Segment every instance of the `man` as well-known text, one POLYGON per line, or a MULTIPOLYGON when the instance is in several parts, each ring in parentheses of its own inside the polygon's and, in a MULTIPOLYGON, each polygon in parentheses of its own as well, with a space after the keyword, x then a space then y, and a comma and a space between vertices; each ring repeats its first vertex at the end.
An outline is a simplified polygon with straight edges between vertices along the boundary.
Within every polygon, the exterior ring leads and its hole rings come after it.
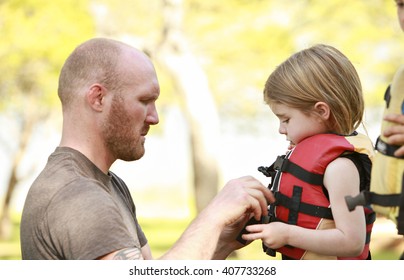
MULTIPOLYGON (((62 104, 63 116, 63 127, 60 145, 49 157, 47 165, 32 185, 26 199, 21 220, 21 246, 23 259, 152 259, 152 254, 146 238, 136 218, 135 206, 124 181, 108 170, 117 159, 128 161, 139 160, 144 154, 145 138, 151 126, 159 122, 155 104, 160 92, 154 66, 146 55, 126 44, 109 39, 97 38, 88 41, 77 47, 65 62, 60 74, 58 94, 62 104)), ((267 212, 267 202, 274 202, 271 192, 254 178, 247 176, 229 181, 221 191, 190 225, 177 242, 161 259, 224 259, 233 251, 243 246, 235 238, 251 215, 258 219, 267 212)))

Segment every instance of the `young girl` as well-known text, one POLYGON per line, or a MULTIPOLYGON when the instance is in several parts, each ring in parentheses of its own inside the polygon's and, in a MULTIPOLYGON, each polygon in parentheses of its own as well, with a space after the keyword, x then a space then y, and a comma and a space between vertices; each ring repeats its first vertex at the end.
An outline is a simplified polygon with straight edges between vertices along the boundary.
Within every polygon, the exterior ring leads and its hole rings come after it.
POLYGON ((370 259, 369 244, 371 231, 375 216, 372 210, 366 207, 358 207, 350 213, 345 202, 345 196, 355 196, 363 189, 369 189, 371 161, 373 154, 372 144, 369 138, 355 131, 362 122, 364 104, 360 80, 354 67, 347 57, 335 48, 325 45, 316 45, 293 55, 283 63, 269 76, 264 88, 264 99, 280 122, 279 133, 284 134, 291 145, 287 154, 281 157, 270 167, 265 170, 272 178, 271 186, 276 198, 276 203, 272 206, 275 218, 274 222, 246 226, 247 233, 242 236, 247 241, 262 239, 264 247, 274 249, 281 253, 283 259, 370 259))

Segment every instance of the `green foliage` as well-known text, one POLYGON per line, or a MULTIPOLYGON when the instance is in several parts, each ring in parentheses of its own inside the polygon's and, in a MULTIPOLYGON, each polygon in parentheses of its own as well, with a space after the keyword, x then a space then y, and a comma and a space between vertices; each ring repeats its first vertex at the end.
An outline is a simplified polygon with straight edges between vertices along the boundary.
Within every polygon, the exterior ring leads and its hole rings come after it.
MULTIPOLYGON (((381 104, 384 91, 398 66, 403 63, 402 54, 404 39, 396 18, 394 0, 354 0, 350 1, 332 0, 327 1, 315 0, 184 0, 184 32, 193 50, 205 69, 222 116, 227 116, 233 123, 239 118, 248 119, 257 115, 260 110, 269 110, 262 103, 262 89, 267 77, 276 66, 293 53, 316 43, 327 43, 338 47, 352 60, 362 78, 367 106, 381 104)), ((46 111, 57 103, 57 79, 62 63, 75 46, 96 34, 123 39, 143 47, 157 47, 163 33, 161 7, 163 1, 125 0, 0 0, 0 109, 22 113, 28 107, 46 111)), ((156 257, 166 251, 180 235, 189 221, 160 221, 141 219, 156 257)), ((169 78, 156 65, 162 89, 162 94, 159 105, 178 101, 169 78)), ((9 243, 0 243, 0 258, 19 258, 19 245, 17 236, 9 243)), ((265 257, 260 250, 260 242, 256 242, 239 252, 238 258, 245 259, 265 257), (250 250, 251 254, 242 255, 250 250)), ((374 259, 388 259, 387 255, 378 256, 375 251, 374 259)), ((14 232, 18 233, 18 223, 14 232)))
POLYGON ((58 75, 63 62, 76 45, 94 34, 94 26, 87 1, 71 0, 48 1, 44 0, 11 0, 0 2, 0 28, 1 32, 0 49, 0 93, 1 109, 8 109, 22 111, 28 106, 37 106, 37 110, 42 109, 46 110, 56 103, 57 97, 56 92, 58 75))
MULTIPOLYGON (((173 246, 191 221, 191 218, 187 219, 167 219, 145 218, 139 217, 138 219, 148 239, 154 258, 159 258, 173 246)), ((19 223, 20 219, 19 215, 13 215, 13 220, 14 234, 12 240, 2 241, 0 239, 0 260, 10 259, 19 260, 21 259, 21 255, 19 239, 19 223)), ((229 259, 238 260, 271 259, 262 252, 262 246, 259 240, 229 256, 229 259)), ((399 259, 401 252, 394 248, 387 247, 389 248, 379 248, 376 250, 372 250, 372 258, 375 260, 395 260, 399 259)), ((384 238, 387 240, 391 239, 393 235, 389 234, 384 238)), ((278 254, 276 258, 280 258, 278 254)))
POLYGON ((263 86, 267 77, 275 67, 293 53, 317 43, 327 43, 335 46, 345 53, 355 65, 362 81, 367 106, 379 105, 382 103, 384 91, 398 66, 403 63, 401 56, 404 41, 396 17, 395 3, 393 0, 349 1, 332 0, 328 1, 315 0, 297 1, 293 0, 277 1, 249 1, 237 0, 215 1, 188 0, 186 14, 186 31, 193 44, 194 49, 202 59, 221 111, 234 119, 242 112, 243 117, 252 116, 259 111, 257 100, 261 100, 263 86))
POLYGON ((20 260, 21 258, 20 235, 20 228, 19 230, 20 222, 20 215, 18 214, 13 213, 10 218, 11 219, 12 233, 13 233, 10 239, 6 240, 1 240, 0 238, 0 260, 20 260))
MULTIPOLYGON (((346 1, 335 0, 326 1, 314 0, 297 1, 293 0, 278 1, 270 0, 227 0, 223 1, 205 0, 184 0, 184 32, 206 71, 220 111, 223 115, 238 116, 242 111, 244 116, 252 116, 258 112, 257 100, 261 100, 262 88, 267 77, 276 66, 294 52, 316 43, 329 43, 339 48, 354 62, 362 79, 367 105, 381 104, 384 90, 401 61, 401 51, 403 47, 402 33, 397 23, 394 0, 346 1)), ((0 99, 2 108, 11 104, 20 104, 22 98, 33 95, 35 100, 42 100, 45 106, 56 102, 57 75, 63 60, 76 45, 94 34, 96 29, 101 36, 128 38, 136 45, 146 47, 158 45, 163 32, 161 8, 163 1, 120 0, 116 1, 108 0, 72 0, 47 1, 43 0, 10 0, 0 2, 0 27, 2 39, 0 43, 0 72, 0 99)), ((164 74, 157 69, 162 83, 162 105, 176 101, 176 95, 164 74)))

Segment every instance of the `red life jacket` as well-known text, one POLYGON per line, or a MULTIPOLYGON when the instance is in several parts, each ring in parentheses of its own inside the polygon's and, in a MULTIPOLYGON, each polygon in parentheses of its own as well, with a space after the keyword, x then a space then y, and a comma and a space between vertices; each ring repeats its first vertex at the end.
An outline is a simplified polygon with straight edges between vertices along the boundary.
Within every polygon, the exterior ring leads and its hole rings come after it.
MULTIPOLYGON (((323 178, 327 165, 338 157, 346 155, 358 153, 362 155, 361 160, 367 161, 368 167, 367 174, 367 180, 370 180, 370 175, 371 159, 373 155, 372 145, 366 136, 359 134, 346 137, 333 134, 321 134, 307 138, 301 142, 284 156, 278 157, 277 161, 271 166, 273 172, 272 189, 274 191, 276 199, 274 212, 275 220, 297 225, 305 228, 321 230, 327 228, 335 228, 327 192, 323 184, 323 178)), ((375 214, 370 207, 364 207, 365 216, 366 216, 367 233, 366 244, 362 252, 359 256, 349 259, 367 259, 369 255, 369 245, 371 232, 375 218, 375 214)), ((286 258, 299 259, 305 258, 307 251, 303 249, 290 246, 287 245, 276 250, 286 258)), ((342 257, 332 256, 333 259, 347 259, 342 257)), ((366 188, 369 188, 369 182, 366 182, 366 188)), ((360 168, 358 172, 363 172, 360 168)))

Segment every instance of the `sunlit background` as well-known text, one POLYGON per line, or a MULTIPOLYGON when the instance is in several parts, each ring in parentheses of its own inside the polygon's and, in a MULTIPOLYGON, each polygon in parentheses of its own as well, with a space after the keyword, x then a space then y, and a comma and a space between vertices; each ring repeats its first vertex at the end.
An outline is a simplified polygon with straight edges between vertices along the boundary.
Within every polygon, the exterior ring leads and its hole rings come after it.
MULTIPOLYGON (((395 2, 391 0, 328 0, 147 0, 0 0, 0 242, 0 259, 20 259, 19 234, 19 220, 26 194, 31 183, 46 163, 48 156, 59 143, 61 127, 61 110, 56 91, 58 74, 65 59, 76 45, 92 37, 108 37, 124 41, 148 53, 155 64, 161 86, 161 96, 158 102, 160 124, 152 129, 146 141, 146 155, 138 162, 116 162, 111 168, 125 180, 132 192, 140 221, 147 235, 155 257, 159 256, 172 245, 192 218, 229 179, 251 174, 267 185, 267 179, 256 170, 259 165, 268 165, 287 149, 287 142, 277 131, 277 121, 262 100, 262 89, 267 77, 275 67, 293 53, 317 43, 334 45, 350 58, 361 77, 366 103, 365 127, 374 142, 379 132, 384 92, 396 69, 403 63, 404 37, 397 21, 395 2)), ((401 236, 397 236, 394 224, 380 217, 374 231, 372 244, 377 259, 397 259, 404 248, 401 236)), ((237 259, 267 259, 258 241, 231 257, 237 259)))

